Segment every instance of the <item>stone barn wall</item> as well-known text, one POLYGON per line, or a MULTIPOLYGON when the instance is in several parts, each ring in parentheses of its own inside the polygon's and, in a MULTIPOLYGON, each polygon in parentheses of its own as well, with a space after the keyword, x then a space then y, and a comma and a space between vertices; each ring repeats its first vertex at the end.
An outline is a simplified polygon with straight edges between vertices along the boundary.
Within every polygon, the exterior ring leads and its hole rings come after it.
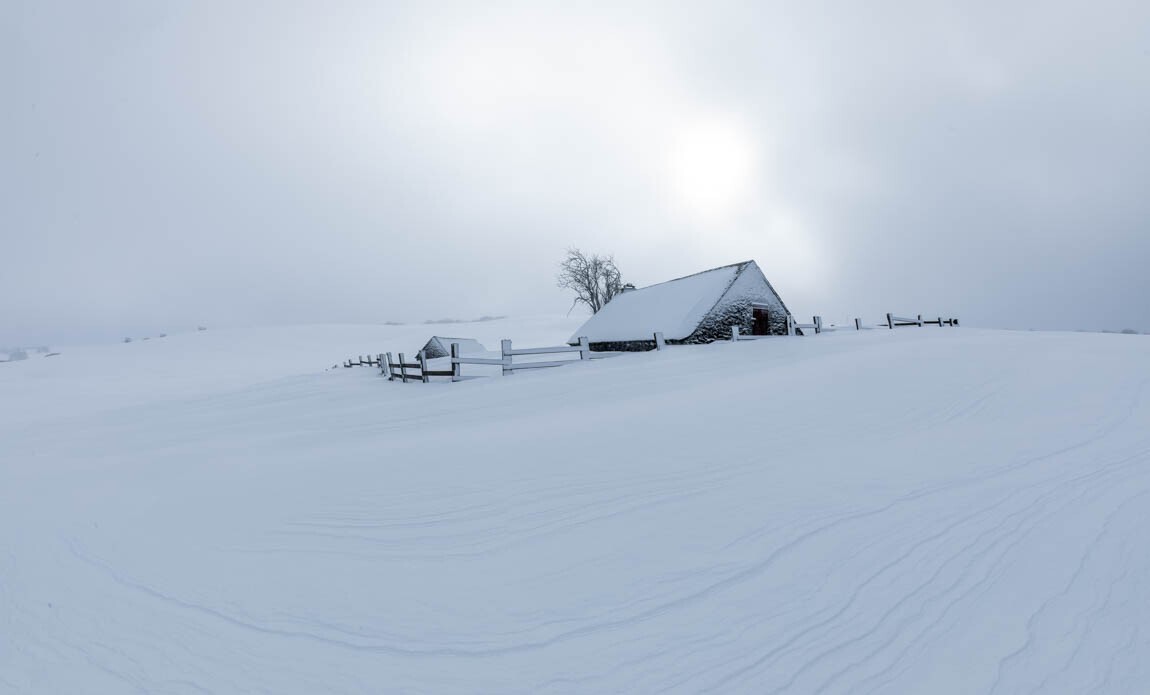
POLYGON ((698 344, 731 339, 731 326, 738 325, 742 333, 750 334, 753 330, 753 305, 765 306, 768 311, 771 335, 787 335, 787 310, 782 301, 770 286, 764 275, 756 268, 747 268, 739 275, 716 305, 704 318, 697 329, 687 338, 677 342, 685 344, 698 344))
POLYGON ((609 342, 593 342, 589 344, 591 351, 596 352, 610 352, 614 351, 629 352, 637 352, 654 350, 656 346, 654 340, 619 341, 609 342))

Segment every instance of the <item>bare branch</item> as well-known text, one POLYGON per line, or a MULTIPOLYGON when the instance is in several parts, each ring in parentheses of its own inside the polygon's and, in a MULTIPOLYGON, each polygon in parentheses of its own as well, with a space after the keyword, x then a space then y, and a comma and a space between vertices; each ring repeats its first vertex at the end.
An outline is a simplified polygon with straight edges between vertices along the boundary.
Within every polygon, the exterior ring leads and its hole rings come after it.
POLYGON ((621 274, 615 264, 613 256, 588 255, 576 248, 569 248, 561 263, 557 279, 558 286, 573 291, 575 295, 574 304, 582 303, 587 305, 593 313, 597 313, 615 296, 621 291, 623 284, 621 274))

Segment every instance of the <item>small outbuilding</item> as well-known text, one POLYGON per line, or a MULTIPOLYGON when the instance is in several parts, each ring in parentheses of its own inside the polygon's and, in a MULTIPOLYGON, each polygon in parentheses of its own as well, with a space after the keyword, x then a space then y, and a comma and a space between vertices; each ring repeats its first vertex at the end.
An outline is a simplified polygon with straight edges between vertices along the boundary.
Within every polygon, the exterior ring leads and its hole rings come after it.
POLYGON ((475 339, 433 336, 422 349, 427 359, 433 359, 450 356, 451 344, 457 342, 460 346, 460 355, 468 354, 483 353, 487 351, 485 347, 475 339))
POLYGON ((789 311, 756 263, 752 260, 721 267, 638 289, 626 289, 590 318, 570 339, 569 344, 577 344, 581 336, 587 336, 592 351, 637 351, 655 348, 654 333, 661 332, 668 344, 700 344, 730 338, 732 326, 739 326, 741 333, 749 335, 786 335, 789 311))

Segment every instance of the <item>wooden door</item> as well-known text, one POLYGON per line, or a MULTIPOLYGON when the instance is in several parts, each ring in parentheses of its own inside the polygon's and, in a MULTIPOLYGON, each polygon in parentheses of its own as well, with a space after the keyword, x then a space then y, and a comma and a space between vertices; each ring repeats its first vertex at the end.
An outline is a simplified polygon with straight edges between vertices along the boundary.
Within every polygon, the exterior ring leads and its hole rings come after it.
POLYGON ((767 308, 757 307, 753 307, 753 320, 752 335, 770 335, 769 315, 767 308))

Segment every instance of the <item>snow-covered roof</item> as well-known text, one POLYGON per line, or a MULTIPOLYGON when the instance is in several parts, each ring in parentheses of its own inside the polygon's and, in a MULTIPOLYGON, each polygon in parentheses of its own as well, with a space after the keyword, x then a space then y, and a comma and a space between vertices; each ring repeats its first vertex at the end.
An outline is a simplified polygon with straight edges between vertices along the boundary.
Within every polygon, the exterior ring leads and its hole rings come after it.
POLYGON ((438 336, 433 336, 422 349, 428 358, 436 358, 450 355, 450 347, 452 343, 458 343, 460 347, 460 354, 485 353, 486 349, 478 340, 470 338, 461 338, 438 336))
POLYGON ((706 315, 716 304, 739 275, 752 261, 746 261, 701 272, 617 295, 604 307, 590 318, 571 338, 572 344, 584 335, 592 342, 650 340, 655 332, 662 332, 666 340, 681 340, 692 334, 706 315))

